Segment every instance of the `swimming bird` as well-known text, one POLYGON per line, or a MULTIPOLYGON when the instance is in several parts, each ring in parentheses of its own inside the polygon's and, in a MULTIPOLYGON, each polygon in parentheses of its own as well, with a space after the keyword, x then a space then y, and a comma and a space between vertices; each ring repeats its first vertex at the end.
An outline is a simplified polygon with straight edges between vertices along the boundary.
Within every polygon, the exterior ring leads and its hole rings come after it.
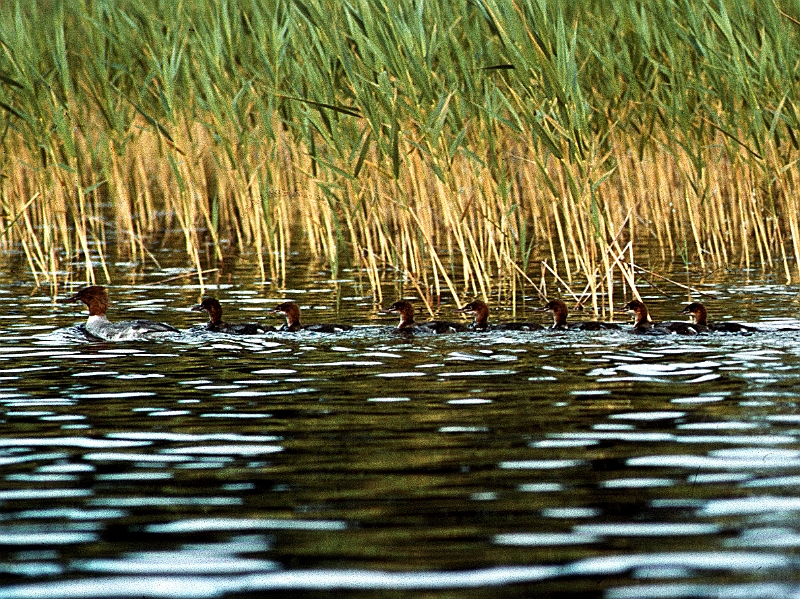
POLYGON ((623 310, 635 314, 635 320, 633 328, 633 332, 639 334, 664 334, 697 335, 699 331, 693 324, 686 322, 671 322, 673 321, 654 323, 650 321, 647 308, 644 303, 639 300, 632 300, 622 308, 623 310))
POLYGON ((549 328, 552 330, 572 330, 589 331, 612 330, 619 330, 622 328, 616 323, 593 321, 585 321, 577 323, 567 323, 569 311, 565 302, 560 299, 555 299, 548 302, 543 309, 553 312, 554 323, 549 328))
POLYGON ((102 286, 89 286, 81 289, 72 296, 58 300, 62 303, 82 302, 88 307, 89 315, 85 327, 87 332, 97 338, 110 341, 145 339, 151 334, 180 332, 169 324, 140 319, 111 323, 106 315, 109 305, 109 298, 106 288, 102 286))
POLYGON ((409 301, 405 300, 401 300, 394 303, 388 308, 379 311, 383 314, 396 313, 400 315, 400 321, 396 330, 409 333, 413 332, 422 333, 441 333, 464 332, 469 330, 465 323, 435 320, 418 323, 414 321, 414 316, 415 310, 413 304, 409 301))
POLYGON ((456 313, 470 314, 474 314, 474 322, 467 326, 469 330, 478 331, 496 330, 503 331, 526 331, 541 330, 544 328, 541 324, 533 322, 503 322, 490 325, 488 322, 489 312, 489 307, 484 301, 477 299, 468 303, 462 308, 455 310, 456 313))
POLYGON ((759 331, 761 329, 735 322, 728 322, 728 321, 711 324, 707 323, 707 311, 704 305, 698 302, 691 302, 680 313, 691 315, 693 321, 693 325, 698 331, 703 332, 713 331, 714 332, 737 333, 750 333, 759 331))
POLYGON ((217 299, 210 297, 204 297, 200 304, 196 305, 191 308, 192 311, 204 311, 208 313, 209 317, 209 321, 206 326, 206 330, 219 333, 239 335, 253 335, 277 330, 273 326, 257 324, 258 323, 227 323, 222 320, 222 307, 217 299))
POLYGON ((286 319, 286 323, 277 330, 282 331, 295 332, 304 330, 321 333, 337 333, 351 330, 353 326, 342 324, 320 324, 304 325, 301 323, 300 308, 293 302, 288 301, 279 305, 270 312, 277 314, 283 314, 286 319))

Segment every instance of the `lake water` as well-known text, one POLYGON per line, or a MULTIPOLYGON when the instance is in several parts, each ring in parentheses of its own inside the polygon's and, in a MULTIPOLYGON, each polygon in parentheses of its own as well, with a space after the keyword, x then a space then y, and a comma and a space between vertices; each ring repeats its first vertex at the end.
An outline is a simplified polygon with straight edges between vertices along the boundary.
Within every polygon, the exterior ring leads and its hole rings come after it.
MULTIPOLYGON (((48 293, 0 279, 0 478, 0 598, 135 597, 183 598, 280 596, 455 597, 800 597, 797 549, 800 545, 800 326, 796 289, 764 280, 742 284, 734 278, 705 286, 719 295, 705 300, 713 316, 762 323, 768 331, 751 335, 638 337, 627 333, 481 333, 408 338, 390 333, 395 318, 380 318, 368 294, 348 271, 333 282, 323 273, 303 271, 283 287, 259 284, 242 273, 206 293, 222 300, 228 321, 280 322, 264 311, 287 297, 302 305, 305 322, 347 322, 364 326, 346 334, 280 333, 238 338, 191 331, 156 342, 89 343, 71 327, 85 319, 83 306, 54 303, 48 293)), ((187 330, 203 320, 188 310, 200 297, 188 278, 147 286, 162 273, 140 283, 112 286, 110 319, 155 318, 187 330)), ((655 319, 673 318, 682 298, 668 299, 642 288, 655 319)), ((547 315, 525 309, 516 317, 547 323, 547 315)), ((389 286, 385 306, 397 299, 389 286)), ((494 320, 511 317, 496 310, 494 320)))

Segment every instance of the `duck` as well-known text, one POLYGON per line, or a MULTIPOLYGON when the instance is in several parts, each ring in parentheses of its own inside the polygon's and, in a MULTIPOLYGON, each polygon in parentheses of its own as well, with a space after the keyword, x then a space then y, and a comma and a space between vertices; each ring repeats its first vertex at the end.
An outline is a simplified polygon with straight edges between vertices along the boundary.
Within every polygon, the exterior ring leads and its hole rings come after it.
POLYGON ((342 324, 321 324, 303 325, 301 322, 301 314, 299 306, 295 302, 287 301, 279 305, 270 311, 273 313, 285 315, 286 322, 276 330, 287 332, 295 332, 303 330, 321 333, 337 333, 351 330, 353 326, 342 324))
POLYGON ((414 321, 414 316, 415 310, 413 305, 410 301, 404 300, 400 300, 385 309, 380 310, 380 313, 385 314, 396 313, 400 315, 400 322, 395 330, 406 333, 438 333, 436 334, 459 332, 465 332, 469 330, 468 326, 460 322, 455 322, 435 320, 418 323, 414 321))
POLYGON ((208 313, 209 317, 209 321, 205 328, 209 331, 219 333, 239 335, 255 335, 277 330, 273 326, 254 323, 227 323, 222 320, 222 307, 219 301, 212 297, 204 297, 200 303, 191 308, 192 311, 204 311, 208 313))
POLYGON ((147 339, 151 334, 172 333, 179 333, 178 329, 168 324, 142 319, 123 321, 114 323, 109 321, 106 315, 109 305, 109 297, 106 288, 102 286, 86 286, 73 295, 58 301, 62 303, 72 303, 81 302, 85 304, 89 311, 89 316, 85 325, 85 331, 92 336, 101 340, 112 341, 147 339))
POLYGON ((692 324, 700 332, 748 333, 757 332, 758 328, 735 322, 723 322, 711 324, 707 323, 707 310, 703 304, 698 302, 691 302, 680 312, 689 315, 692 319, 692 324))
POLYGON ((635 314, 635 320, 632 332, 638 334, 665 334, 696 335, 701 331, 691 323, 685 322, 666 322, 654 323, 650 321, 647 308, 643 302, 639 300, 632 300, 623 307, 623 310, 635 314))
POLYGON ((551 330, 571 330, 590 331, 613 330, 620 330, 621 326, 615 323, 596 321, 585 321, 577 323, 567 323, 569 311, 565 302, 560 299, 555 299, 548 302, 542 309, 553 313, 553 324, 548 328, 551 330))
POLYGON ((497 323, 490 326, 488 322, 489 310, 488 305, 479 298, 468 303, 462 308, 455 310, 456 313, 469 314, 474 314, 474 321, 468 325, 468 329, 474 331, 485 331, 489 330, 510 331, 525 331, 542 330, 545 328, 540 324, 532 322, 511 322, 497 323))

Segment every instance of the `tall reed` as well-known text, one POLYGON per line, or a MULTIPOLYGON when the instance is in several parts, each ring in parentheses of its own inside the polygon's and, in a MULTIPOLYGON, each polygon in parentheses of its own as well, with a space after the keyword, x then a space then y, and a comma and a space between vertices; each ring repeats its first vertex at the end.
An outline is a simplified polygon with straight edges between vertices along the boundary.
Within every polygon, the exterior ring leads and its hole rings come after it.
POLYGON ((615 286, 635 287, 635 261, 680 259, 702 270, 726 265, 780 269, 789 282, 800 277, 798 206, 798 89, 800 6, 797 2, 665 0, 564 3, 535 1, 276 0, 267 6, 255 0, 185 3, 162 0, 52 0, 37 3, 9 0, 0 11, 0 211, 3 248, 21 248, 34 279, 54 283, 66 266, 88 280, 109 277, 105 260, 117 255, 148 263, 159 244, 183 244, 189 264, 200 272, 233 248, 258 250, 262 278, 281 277, 293 245, 301 243, 335 272, 343 261, 362 265, 378 298, 383 269, 391 265, 434 308, 441 294, 513 297, 521 290, 545 295, 554 281, 600 312, 612 303, 615 286))

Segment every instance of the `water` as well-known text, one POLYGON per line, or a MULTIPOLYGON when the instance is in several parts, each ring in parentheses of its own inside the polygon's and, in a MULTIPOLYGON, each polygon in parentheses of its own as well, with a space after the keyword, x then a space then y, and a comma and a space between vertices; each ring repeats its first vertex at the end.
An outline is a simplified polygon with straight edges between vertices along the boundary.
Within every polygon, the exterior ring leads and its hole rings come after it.
MULTIPOLYGON (((5 283, 0 342, 0 578, 0 597, 252 597, 273 594, 297 595, 481 597, 513 596, 664 597, 799 597, 796 550, 800 543, 800 415, 797 404, 800 363, 800 331, 721 336, 642 338, 622 333, 492 333, 409 338, 390 334, 358 282, 302 276, 286 291, 249 283, 208 291, 223 300, 228 320, 271 321, 263 311, 287 296, 300 301, 306 322, 340 321, 371 325, 340 336, 304 333, 235 338, 193 332, 155 342, 87 343, 71 326, 84 319, 81 309, 5 283)), ((162 319, 186 330, 202 319, 187 310, 198 298, 197 288, 181 280, 149 287, 120 285, 112 288, 112 320, 133 316, 162 319)), ((707 302, 713 315, 800 327, 794 316, 796 289, 766 282, 753 287, 722 281, 720 298, 707 302)), ((679 300, 663 301, 648 299, 654 317, 671 317, 679 300)), ((532 312, 517 316, 546 321, 546 316, 532 312)))

